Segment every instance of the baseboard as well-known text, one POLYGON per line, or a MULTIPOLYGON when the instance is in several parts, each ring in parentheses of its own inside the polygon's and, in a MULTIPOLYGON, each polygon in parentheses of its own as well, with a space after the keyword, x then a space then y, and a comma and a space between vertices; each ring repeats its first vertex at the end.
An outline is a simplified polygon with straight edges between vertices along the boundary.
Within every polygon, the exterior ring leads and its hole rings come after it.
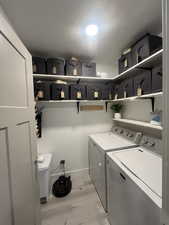
MULTIPOLYGON (((82 174, 80 175, 84 175, 88 174, 89 169, 88 168, 85 168, 81 169, 73 170, 69 171, 66 171, 66 175, 76 176, 82 174)), ((64 173, 58 172, 60 173, 51 173, 50 177, 52 178, 53 177, 57 177, 63 174, 64 173)))

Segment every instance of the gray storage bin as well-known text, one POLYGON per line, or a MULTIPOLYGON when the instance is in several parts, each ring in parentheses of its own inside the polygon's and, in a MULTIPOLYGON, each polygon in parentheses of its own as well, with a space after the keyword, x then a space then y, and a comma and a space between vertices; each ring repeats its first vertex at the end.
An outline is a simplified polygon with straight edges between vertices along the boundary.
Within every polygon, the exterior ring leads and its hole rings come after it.
POLYGON ((134 95, 137 96, 138 96, 151 93, 151 71, 143 71, 142 73, 134 77, 134 95))
POLYGON ((119 99, 124 97, 123 88, 123 83, 124 82, 120 81, 115 84, 114 93, 114 99, 119 99))
POLYGON ((122 55, 119 60, 119 73, 121 73, 127 70, 128 69, 133 66, 132 55, 132 54, 130 51, 129 53, 122 55))
POLYGON ((44 100, 50 100, 50 83, 45 81, 34 81, 34 93, 35 99, 39 101, 44 100))
POLYGON ((53 58, 49 58, 48 60, 47 58, 47 72, 48 74, 59 75, 63 75, 65 74, 65 70, 64 69, 65 63, 64 59, 53 58))
POLYGON ((32 70, 34 74, 46 74, 46 60, 44 58, 38 57, 32 57, 32 70))
POLYGON ((101 99, 104 100, 109 100, 109 86, 107 85, 103 85, 102 88, 102 94, 101 99))
POLYGON ((64 84, 60 84, 54 83, 55 84, 51 84, 51 99, 54 100, 68 100, 69 98, 69 86, 64 84))
POLYGON ((162 91, 162 65, 159 65, 155 67, 152 69, 152 92, 158 92, 162 91))
POLYGON ((96 63, 92 63, 88 62, 90 63, 84 62, 82 64, 82 76, 84 76, 95 77, 96 75, 96 63))
POLYGON ((66 75, 79 76, 80 76, 82 72, 81 69, 81 64, 80 60, 79 60, 76 58, 72 57, 72 58, 66 61, 66 75))
POLYGON ((132 57, 133 63, 134 65, 140 62, 154 53, 159 50, 162 49, 162 38, 158 36, 147 34, 144 36, 138 41, 133 45, 132 50, 132 57))
POLYGON ((132 97, 134 95, 134 91, 133 80, 132 78, 129 78, 124 80, 122 85, 123 87, 123 98, 132 97))
POLYGON ((75 85, 71 85, 70 88, 70 99, 77 100, 85 100, 86 98, 86 87, 85 85, 73 84, 75 85))
POLYGON ((100 100, 102 97, 102 89, 100 85, 88 85, 87 88, 87 99, 90 100, 100 100))
POLYGON ((108 98, 109 100, 113 100, 114 98, 115 91, 115 87, 114 84, 110 84, 112 85, 108 85, 108 98))

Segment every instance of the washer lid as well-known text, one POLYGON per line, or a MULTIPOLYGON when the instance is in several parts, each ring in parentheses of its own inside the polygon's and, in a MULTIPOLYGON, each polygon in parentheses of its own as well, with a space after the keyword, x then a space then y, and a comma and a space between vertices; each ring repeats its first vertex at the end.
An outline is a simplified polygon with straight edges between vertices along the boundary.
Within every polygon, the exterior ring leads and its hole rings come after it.
POLYGON ((41 171, 48 170, 49 169, 52 157, 52 154, 50 153, 46 153, 48 154, 41 154, 42 158, 43 156, 43 161, 42 162, 38 162, 38 170, 41 171))
POLYGON ((154 192, 160 197, 162 197, 162 158, 142 148, 139 147, 132 150, 127 150, 119 152, 113 153, 127 169, 131 172, 143 182, 154 192))
POLYGON ((119 136, 120 135, 116 135, 111 132, 107 132, 105 133, 99 133, 91 135, 89 137, 104 150, 106 151, 115 149, 114 150, 126 148, 130 147, 137 146, 135 143, 124 138, 119 136))

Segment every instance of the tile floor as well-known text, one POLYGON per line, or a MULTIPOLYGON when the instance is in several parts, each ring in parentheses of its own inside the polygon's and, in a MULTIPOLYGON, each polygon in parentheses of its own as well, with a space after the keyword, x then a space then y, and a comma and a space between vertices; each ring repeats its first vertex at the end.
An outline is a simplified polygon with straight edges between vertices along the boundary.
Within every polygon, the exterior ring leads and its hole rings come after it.
POLYGON ((88 176, 88 179, 86 179, 82 182, 78 184, 77 180, 76 183, 76 187, 73 187, 72 192, 66 197, 61 199, 53 197, 51 197, 48 203, 44 205, 41 206, 42 225, 109 225, 107 218, 107 216, 102 206, 95 190, 88 176))

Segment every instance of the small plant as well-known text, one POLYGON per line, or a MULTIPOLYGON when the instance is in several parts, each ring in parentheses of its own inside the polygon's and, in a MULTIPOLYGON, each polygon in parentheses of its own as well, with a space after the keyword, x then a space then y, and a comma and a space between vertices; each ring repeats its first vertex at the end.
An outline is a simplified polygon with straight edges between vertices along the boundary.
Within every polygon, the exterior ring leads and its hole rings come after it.
POLYGON ((121 109, 122 111, 123 105, 119 103, 116 104, 113 104, 111 107, 112 111, 115 113, 120 113, 121 109))

